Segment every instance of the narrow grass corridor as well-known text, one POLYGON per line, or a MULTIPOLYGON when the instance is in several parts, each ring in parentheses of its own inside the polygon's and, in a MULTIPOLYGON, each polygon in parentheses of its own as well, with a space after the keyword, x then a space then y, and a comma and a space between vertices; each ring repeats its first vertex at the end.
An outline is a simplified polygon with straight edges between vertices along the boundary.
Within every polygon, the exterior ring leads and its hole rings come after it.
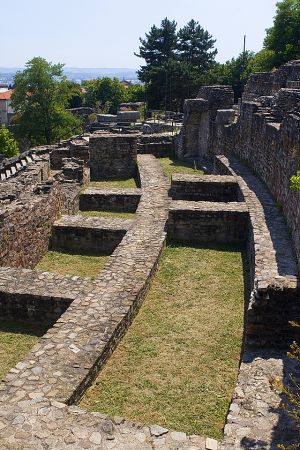
POLYGON ((171 242, 164 251, 159 267, 151 288, 137 316, 120 344, 82 401, 81 406, 90 410, 102 412, 112 416, 120 415, 130 420, 138 421, 148 424, 158 424, 168 428, 217 438, 221 437, 227 411, 236 381, 243 335, 244 291, 243 263, 241 249, 233 246, 218 245, 213 248, 204 248, 171 242))

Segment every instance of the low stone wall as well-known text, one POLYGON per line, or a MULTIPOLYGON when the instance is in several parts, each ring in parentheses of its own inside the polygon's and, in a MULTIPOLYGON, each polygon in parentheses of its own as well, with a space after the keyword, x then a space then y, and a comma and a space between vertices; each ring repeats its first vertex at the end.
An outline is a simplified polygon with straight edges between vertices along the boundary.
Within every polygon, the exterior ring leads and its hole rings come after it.
POLYGON ((140 154, 151 154, 157 157, 171 156, 174 154, 174 150, 173 133, 154 133, 152 134, 145 134, 138 136, 137 147, 137 152, 140 154))
POLYGON ((74 252, 78 254, 93 255, 110 255, 120 243, 125 235, 132 225, 132 220, 105 218, 74 216, 63 216, 60 220, 54 223, 50 243, 50 249, 57 251, 67 251, 74 252))
POLYGON ((71 404, 81 397, 119 341, 130 323, 145 295, 158 262, 165 240, 165 227, 168 211, 168 182, 162 173, 159 163, 151 156, 139 156, 139 167, 143 193, 133 225, 106 264, 100 275, 90 284, 91 288, 89 292, 79 293, 68 309, 56 323, 24 359, 10 372, 1 388, 0 405, 4 401, 6 406, 14 404, 17 398, 30 399, 42 395, 42 397, 71 404), (31 379, 31 369, 38 375, 31 379))
POLYGON ((220 173, 225 173, 237 176, 239 184, 249 211, 250 223, 248 241, 250 269, 250 277, 253 289, 252 296, 247 309, 247 320, 245 331, 248 341, 260 346, 273 345, 282 346, 296 338, 300 337, 298 329, 291 327, 289 322, 300 316, 300 305, 298 300, 300 293, 300 284, 298 276, 298 268, 293 246, 283 215, 266 187, 248 168, 233 157, 216 156, 216 170, 220 173))
POLYGON ((50 165, 52 170, 60 170, 62 166, 63 160, 65 158, 74 158, 79 159, 87 163, 90 157, 89 148, 88 144, 84 144, 83 142, 77 143, 74 141, 69 144, 68 146, 64 147, 55 148, 51 150, 50 155, 50 165))
POLYGON ((4 266, 21 267, 34 267, 48 249, 48 244, 51 233, 52 224, 58 216, 63 207, 64 199, 59 183, 55 182, 49 189, 48 193, 42 193, 39 195, 32 195, 25 199, 14 202, 4 208, 0 212, 0 265, 4 266))
POLYGON ((205 175, 173 174, 172 178, 170 194, 173 200, 207 201, 210 202, 236 202, 242 200, 242 195, 238 184, 235 177, 230 176, 212 175, 205 175))
POLYGON ((138 206, 141 196, 141 189, 137 188, 127 189, 119 189, 87 189, 83 191, 80 195, 80 210, 85 211, 112 211, 127 212, 134 213, 138 206))
POLYGON ((50 326, 54 324, 70 305, 71 302, 63 298, 43 297, 32 294, 25 294, 9 293, 6 291, 0 293, 0 308, 1 320, 8 318, 15 321, 29 321, 32 323, 45 323, 50 326))
POLYGON ((120 135, 108 133, 96 133, 90 136, 89 146, 90 156, 90 160, 91 180, 95 181, 103 179, 121 178, 122 179, 131 178, 136 175, 137 165, 137 135, 124 134, 120 135))
POLYGON ((22 171, 26 169, 30 165, 32 165, 36 161, 40 161, 40 159, 36 153, 35 148, 22 153, 16 157, 8 158, 4 159, 0 164, 0 180, 3 181, 8 179, 17 175, 22 171))
POLYGON ((173 201, 170 206, 168 224, 168 236, 171 239, 194 242, 210 242, 235 243, 244 242, 247 238, 249 217, 247 206, 243 203, 192 202, 186 201, 173 201))
POLYGON ((28 164, 24 170, 19 173, 17 177, 12 177, 1 182, 0 183, 0 266, 23 267, 32 268, 37 264, 48 248, 52 225, 63 210, 73 214, 80 206, 78 197, 80 186, 74 182, 67 182, 63 177, 58 181, 49 178, 49 161, 48 157, 38 158, 33 162, 28 164))
POLYGON ((256 73, 251 75, 244 91, 244 100, 253 100, 263 96, 273 96, 282 88, 300 89, 300 61, 296 60, 282 66, 277 70, 272 72, 256 73))
POLYGON ((0 268, 0 313, 2 319, 9 318, 18 321, 22 321, 54 323, 67 309, 71 303, 78 295, 89 291, 91 280, 87 278, 67 276, 27 269, 16 269, 8 267, 0 268))

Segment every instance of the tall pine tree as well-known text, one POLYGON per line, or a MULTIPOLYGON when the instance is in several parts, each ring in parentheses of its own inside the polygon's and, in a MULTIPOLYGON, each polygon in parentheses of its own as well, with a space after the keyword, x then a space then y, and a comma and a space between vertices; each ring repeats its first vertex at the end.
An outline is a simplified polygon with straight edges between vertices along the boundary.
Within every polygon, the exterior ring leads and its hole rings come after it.
POLYGON ((214 47, 215 41, 210 34, 201 27, 198 22, 192 20, 177 33, 175 21, 171 21, 166 18, 161 23, 160 28, 153 25, 149 33, 146 34, 144 39, 140 38, 140 42, 139 53, 135 55, 144 59, 147 64, 142 66, 138 73, 139 79, 146 84, 147 97, 148 103, 151 108, 160 108, 181 110, 183 105, 184 99, 191 96, 195 96, 200 86, 203 84, 204 74, 213 64, 217 51, 214 47))
POLYGON ((165 108, 168 102, 167 99, 169 90, 168 87, 168 63, 176 57, 177 45, 177 36, 176 29, 177 25, 175 21, 171 21, 166 17, 161 23, 160 28, 153 25, 149 33, 146 34, 144 39, 140 38, 140 42, 139 53, 134 55, 144 59, 146 63, 138 72, 139 79, 146 84, 146 92, 149 105, 153 108, 165 108))

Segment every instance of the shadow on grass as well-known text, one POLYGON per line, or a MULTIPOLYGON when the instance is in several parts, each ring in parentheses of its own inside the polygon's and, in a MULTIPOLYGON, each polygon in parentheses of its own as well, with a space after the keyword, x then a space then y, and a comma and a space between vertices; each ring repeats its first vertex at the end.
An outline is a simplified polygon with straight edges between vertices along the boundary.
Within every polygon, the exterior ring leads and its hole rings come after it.
POLYGON ((52 323, 33 323, 25 321, 18 321, 10 319, 0 319, 0 333, 6 333, 24 335, 40 337, 44 335, 52 325, 52 323))

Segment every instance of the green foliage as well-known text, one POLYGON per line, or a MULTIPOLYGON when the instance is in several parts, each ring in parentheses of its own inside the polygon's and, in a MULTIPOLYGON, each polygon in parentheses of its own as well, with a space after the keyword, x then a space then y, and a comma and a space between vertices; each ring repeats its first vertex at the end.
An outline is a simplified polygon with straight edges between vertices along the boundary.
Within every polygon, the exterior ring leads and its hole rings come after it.
POLYGON ((19 149, 17 143, 14 139, 9 131, 6 127, 2 126, 1 128, 0 126, 0 153, 4 154, 6 158, 9 158, 15 156, 19 154, 19 149))
POLYGON ((248 68, 250 73, 259 72, 267 72, 271 71, 274 67, 274 63, 275 53, 273 50, 263 49, 260 52, 256 53, 252 60, 249 63, 249 64, 248 68))
POLYGON ((186 26, 179 30, 178 35, 178 41, 179 59, 188 63, 193 67, 196 67, 200 70, 205 70, 211 67, 214 61, 217 51, 214 47, 215 42, 216 42, 208 32, 201 27, 199 23, 192 19, 186 26))
POLYGON ((31 145, 44 144, 49 144, 70 136, 81 131, 81 122, 65 109, 69 106, 68 102, 72 96, 72 89, 70 89, 70 84, 63 75, 62 68, 63 64, 53 64, 40 57, 36 57, 26 63, 26 67, 24 71, 16 74, 14 82, 15 86, 14 92, 12 98, 12 105, 17 115, 17 123, 16 134, 21 139, 28 139, 31 145))
POLYGON ((264 45, 266 49, 273 52, 273 61, 275 66, 277 67, 290 60, 296 59, 300 59, 300 0, 283 0, 277 4, 277 9, 273 26, 267 30, 267 35, 264 42, 264 45))
POLYGON ((295 190, 296 191, 300 191, 300 171, 297 171, 297 174, 291 177, 291 189, 295 190))
POLYGON ((244 87, 247 81, 248 77, 251 72, 251 63, 254 58, 254 53, 247 51, 240 54, 237 58, 233 58, 223 64, 216 64, 208 73, 206 77, 206 84, 224 84, 231 85, 234 91, 235 99, 236 100, 241 97, 244 87))
POLYGON ((80 85, 72 81, 66 80, 66 86, 69 90, 68 107, 69 108, 78 108, 82 106, 83 98, 83 97, 80 85))
POLYGON ((99 112, 116 114, 119 104, 128 101, 128 95, 127 88, 123 85, 121 81, 116 78, 113 79, 106 77, 87 81, 83 84, 86 90, 84 101, 86 106, 95 107, 99 112))
POLYGON ((93 113, 89 115, 88 118, 90 124, 98 122, 97 121, 97 115, 94 113, 93 113))
POLYGON ((145 100, 145 86, 141 84, 133 84, 127 87, 127 101, 130 102, 144 102, 145 100))
MULTIPOLYGON (((145 39, 139 38, 141 45, 139 48, 139 53, 135 55, 146 60, 146 66, 160 67, 165 63, 169 61, 169 59, 174 57, 177 49, 177 40, 178 40, 176 31, 177 23, 166 18, 161 23, 161 27, 152 26, 150 32, 145 34, 145 39)), ((143 76, 143 66, 139 73, 141 81, 146 81, 143 76)))
POLYGON ((171 21, 166 18, 161 23, 160 27, 153 25, 149 33, 146 34, 144 39, 140 38, 140 42, 139 53, 135 55, 146 60, 146 65, 142 66, 138 73, 139 79, 146 84, 146 95, 148 104, 152 108, 160 108, 181 110, 183 105, 184 99, 196 95, 199 88, 203 83, 203 75, 214 63, 214 59, 217 52, 214 48, 215 41, 210 34, 201 27, 198 22, 192 20, 184 27, 177 32, 177 25, 175 21, 171 21))

